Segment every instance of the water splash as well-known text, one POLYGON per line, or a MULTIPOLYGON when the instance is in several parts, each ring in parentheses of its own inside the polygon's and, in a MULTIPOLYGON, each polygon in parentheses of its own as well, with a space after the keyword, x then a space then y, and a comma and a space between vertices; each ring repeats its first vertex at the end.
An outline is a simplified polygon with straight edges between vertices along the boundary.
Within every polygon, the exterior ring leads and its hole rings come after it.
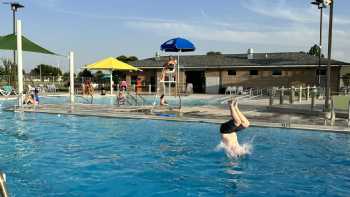
POLYGON ((228 157, 234 159, 238 158, 251 153, 252 147, 251 143, 245 143, 241 145, 239 145, 235 147, 229 147, 224 143, 222 141, 216 146, 215 150, 217 151, 224 150, 227 156, 228 157))

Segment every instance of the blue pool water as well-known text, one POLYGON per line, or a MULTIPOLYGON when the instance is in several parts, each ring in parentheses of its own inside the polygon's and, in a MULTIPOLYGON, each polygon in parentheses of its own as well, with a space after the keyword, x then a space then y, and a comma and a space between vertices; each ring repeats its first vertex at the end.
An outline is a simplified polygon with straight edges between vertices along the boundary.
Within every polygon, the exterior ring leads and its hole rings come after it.
POLYGON ((239 140, 244 143, 251 143, 253 148, 251 154, 237 159, 230 159, 221 151, 215 150, 220 140, 218 133, 219 126, 214 124, 122 119, 109 119, 105 118, 39 114, 26 114, 6 112, 0 110, 0 169, 7 173, 7 183, 11 196, 19 197, 34 196, 165 196, 276 196, 350 196, 350 135, 296 130, 265 128, 251 128, 239 133, 239 140))
MULTIPOLYGON (((193 106, 214 105, 221 105, 219 101, 216 100, 211 98, 207 99, 202 99, 190 97, 182 97, 181 104, 184 106, 193 106)), ((57 96, 55 97, 41 97, 40 102, 46 104, 61 104, 68 103, 68 97, 57 96)), ((97 96, 92 99, 93 104, 114 105, 116 104, 116 97, 106 96, 97 96)), ((159 103, 159 97, 155 98, 155 96, 143 96, 145 105, 152 105, 154 101, 155 99, 158 106, 159 103)), ((82 97, 83 96, 77 96, 76 99, 76 103, 80 103, 87 104, 91 103, 91 97, 86 96, 82 97)), ((179 99, 176 97, 170 96, 172 97, 167 97, 166 99, 170 106, 174 106, 174 107, 179 105, 179 99)))

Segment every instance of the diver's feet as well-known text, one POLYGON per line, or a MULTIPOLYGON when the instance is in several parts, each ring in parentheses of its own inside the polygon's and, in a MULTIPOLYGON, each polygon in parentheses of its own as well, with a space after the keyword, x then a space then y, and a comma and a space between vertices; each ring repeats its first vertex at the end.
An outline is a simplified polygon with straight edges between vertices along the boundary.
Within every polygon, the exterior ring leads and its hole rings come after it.
POLYGON ((228 102, 231 107, 236 107, 237 105, 237 100, 234 98, 228 102))

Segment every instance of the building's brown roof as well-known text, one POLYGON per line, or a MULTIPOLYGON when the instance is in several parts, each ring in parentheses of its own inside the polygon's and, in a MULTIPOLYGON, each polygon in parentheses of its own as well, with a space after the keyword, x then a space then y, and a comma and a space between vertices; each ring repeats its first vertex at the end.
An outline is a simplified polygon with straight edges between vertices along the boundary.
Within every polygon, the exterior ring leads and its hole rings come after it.
MULTIPOLYGON (((319 62, 319 58, 317 56, 313 56, 303 52, 288 52, 284 53, 254 53, 253 59, 248 59, 246 54, 233 54, 211 55, 182 55, 180 58, 180 65, 186 68, 223 68, 246 67, 311 67, 318 66, 319 62)), ((164 56, 156 58, 148 58, 131 62, 129 64, 142 68, 158 68, 162 67, 164 63, 168 60, 168 56, 164 56)), ((342 61, 332 60, 332 66, 349 66, 350 64, 342 61)), ((321 58, 321 65, 327 65, 328 60, 325 58, 321 58)))

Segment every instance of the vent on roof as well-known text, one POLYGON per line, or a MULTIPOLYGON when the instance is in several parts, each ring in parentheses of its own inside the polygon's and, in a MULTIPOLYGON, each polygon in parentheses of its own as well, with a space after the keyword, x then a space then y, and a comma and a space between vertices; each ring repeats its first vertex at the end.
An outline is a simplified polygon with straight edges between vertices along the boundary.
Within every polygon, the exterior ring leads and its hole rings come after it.
POLYGON ((250 59, 254 59, 254 49, 253 48, 249 48, 247 54, 247 58, 250 59))
POLYGON ((160 61, 160 56, 158 52, 159 51, 156 51, 154 59, 158 61, 159 59, 160 61))

